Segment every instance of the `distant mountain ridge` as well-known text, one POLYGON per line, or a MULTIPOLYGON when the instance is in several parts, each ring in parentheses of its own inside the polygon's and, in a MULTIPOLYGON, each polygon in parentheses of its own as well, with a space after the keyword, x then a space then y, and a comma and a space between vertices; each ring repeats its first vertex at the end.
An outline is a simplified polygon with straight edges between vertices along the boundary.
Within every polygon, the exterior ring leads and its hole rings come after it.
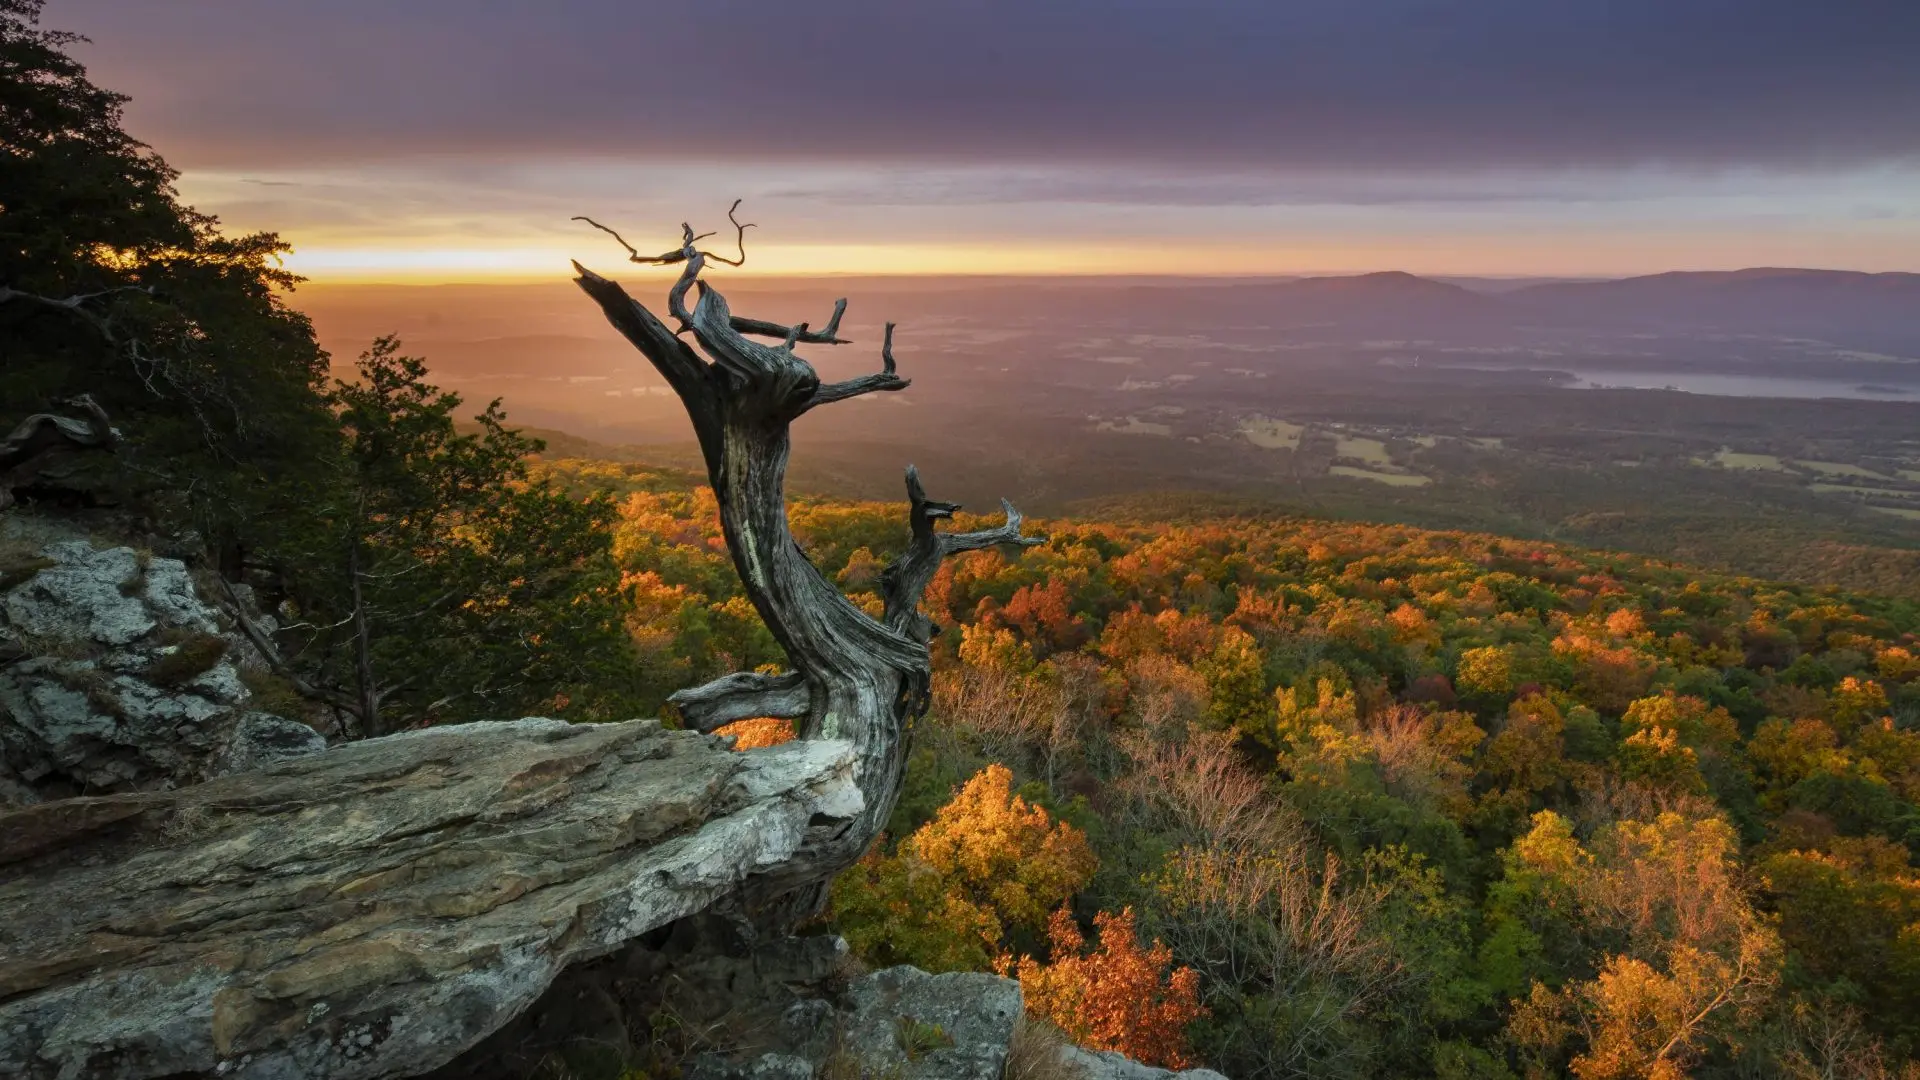
MULTIPOLYGON (((1558 324, 1585 329, 1700 330, 1824 338, 1835 336, 1884 347, 1920 350, 1920 273, 1758 267, 1732 271, 1679 271, 1610 280, 1545 282, 1506 289, 1477 288, 1400 271, 1226 284, 1200 290, 1182 290, 1177 301, 1184 311, 1242 319, 1262 318, 1280 324, 1322 323, 1382 330, 1439 330, 1558 324)), ((1172 296, 1165 287, 1139 286, 1126 290, 1144 304, 1172 296)))
POLYGON ((1742 332, 1797 333, 1821 338, 1838 332, 1912 346, 1920 341, 1920 274, 1899 272, 1870 273, 1857 271, 1760 267, 1731 271, 1680 271, 1598 282, 1545 284, 1518 290, 1502 298, 1531 313, 1583 322, 1627 322, 1659 327, 1717 327, 1742 332))
MULTIPOLYGON (((1474 344, 1548 337, 1627 334, 1744 335, 1816 339, 1841 349, 1920 358, 1920 273, 1758 267, 1729 271, 1677 271, 1608 280, 1539 280, 1433 277, 1400 271, 1255 279, 993 278, 924 281, 900 276, 879 285, 821 279, 808 283, 739 281, 736 296, 783 319, 818 319, 832 296, 851 295, 850 336, 873 341, 880 317, 899 322, 908 341, 918 327, 974 325, 987 313, 997 323, 1039 322, 1153 329, 1157 333, 1190 333, 1210 326, 1258 329, 1319 339, 1450 339, 1474 344)), ((433 357, 437 369, 476 372, 522 371, 526 377, 640 375, 638 380, 610 383, 608 390, 649 381, 624 344, 582 319, 572 287, 560 284, 511 290, 410 291, 387 300, 362 290, 324 289, 303 297, 337 358, 351 357, 375 334, 399 330, 409 348, 433 357)))
POLYGON ((1866 297, 1904 297, 1910 299, 1920 295, 1920 273, 1855 271, 1797 268, 1757 267, 1730 271, 1675 271, 1609 280, 1545 283, 1513 291, 1512 297, 1533 297, 1613 295, 1664 296, 1747 293, 1751 294, 1793 292, 1834 295, 1842 293, 1866 297))

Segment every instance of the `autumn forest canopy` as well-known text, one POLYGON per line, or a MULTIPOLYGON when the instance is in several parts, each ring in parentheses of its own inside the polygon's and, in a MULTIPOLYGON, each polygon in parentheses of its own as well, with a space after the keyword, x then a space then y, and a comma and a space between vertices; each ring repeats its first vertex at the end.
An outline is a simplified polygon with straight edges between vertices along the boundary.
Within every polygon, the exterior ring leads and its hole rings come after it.
MULTIPOLYGON (((1011 969, 1075 1036, 1155 1061, 1205 1060, 1233 1076, 1516 1075, 1822 1075, 1821 1068, 1898 1070, 1912 1043, 1920 886, 1908 856, 1920 822, 1920 604, 1726 577, 1653 561, 1477 535, 1331 522, 1237 520, 1177 527, 1046 521, 1047 546, 951 563, 928 590, 925 610, 941 626, 932 712, 917 730, 907 792, 883 843, 833 888, 837 925, 866 957, 942 970, 1011 969)), ((624 488, 613 536, 651 694, 778 658, 732 583, 707 491, 684 476, 637 467, 562 460, 546 466, 573 485, 624 488)), ((858 600, 877 607, 874 572, 902 540, 891 506, 804 500, 792 509, 795 531, 815 561, 858 600)), ((744 739, 763 742, 777 721, 745 721, 744 739)))
MULTIPOLYGON (((926 714, 913 720, 902 796, 878 842, 832 883, 823 919, 866 965, 1000 973, 1019 980, 1029 1010, 1082 1044, 1172 1068, 1205 1064, 1231 1077, 1684 1078, 1920 1077, 1920 595, 1853 565, 1843 590, 1808 572, 1798 584, 1530 537, 1298 515, 1132 492, 1122 509, 1029 519, 1037 546, 988 546, 941 562, 919 607, 933 624, 926 714)), ((341 739, 521 716, 681 722, 669 695, 734 671, 773 675, 791 664, 742 581, 709 475, 546 444, 508 422, 509 401, 467 402, 392 335, 370 340, 350 369, 321 350, 274 234, 233 235, 179 200, 172 168, 121 128, 122 97, 89 81, 66 36, 39 26, 40 0, 0 0, 0 427, 89 398, 121 433, 112 454, 81 455, 12 488, 28 509, 114 508, 202 544, 227 591, 275 620, 252 631, 274 669, 249 689, 284 712, 328 718, 341 739)), ((786 516, 805 559, 875 621, 886 613, 885 569, 910 543, 901 504, 809 491, 790 497, 786 516)), ((787 720, 751 716, 722 729, 742 752, 794 737, 787 720)), ((955 529, 998 524, 960 511, 955 529)))

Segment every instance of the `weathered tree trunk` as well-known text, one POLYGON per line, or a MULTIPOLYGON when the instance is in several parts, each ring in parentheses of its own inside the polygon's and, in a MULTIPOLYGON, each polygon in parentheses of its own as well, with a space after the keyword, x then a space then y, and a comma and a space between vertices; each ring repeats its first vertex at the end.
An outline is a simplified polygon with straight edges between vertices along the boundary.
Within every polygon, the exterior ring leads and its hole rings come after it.
POLYGON ((369 737, 384 734, 379 715, 380 697, 371 656, 371 629, 366 613, 363 584, 364 576, 361 565, 361 538, 357 527, 349 542, 348 567, 352 605, 352 624, 354 631, 355 682, 359 703, 359 725, 362 732, 369 737))
POLYGON ((0 439, 0 511, 14 504, 14 488, 25 486, 50 466, 77 453, 93 450, 112 450, 118 441, 118 434, 112 427, 104 410, 89 395, 84 394, 65 403, 85 414, 82 420, 51 413, 36 414, 26 418, 8 435, 0 439))
POLYGON ((683 273, 668 294, 668 312, 698 343, 698 353, 616 283, 578 266, 577 283, 600 305, 610 322, 656 367, 685 404, 704 456, 728 546, 748 596, 792 663, 793 671, 775 677, 739 672, 672 696, 688 724, 705 732, 744 717, 769 716, 794 720, 798 737, 848 740, 857 754, 856 779, 866 801, 861 815, 817 830, 790 860, 761 879, 759 902, 803 889, 799 908, 811 907, 820 885, 861 856, 886 822, 901 790, 907 723, 925 708, 929 678, 928 640, 933 626, 917 608, 922 594, 945 555, 1002 544, 1032 545, 1044 541, 1020 535, 1020 518, 1008 504, 1006 525, 974 533, 936 533, 933 525, 959 507, 928 500, 912 467, 907 470, 912 540, 907 552, 883 573, 885 616, 877 621, 848 601, 805 556, 789 530, 784 493, 792 421, 812 408, 870 392, 900 390, 909 384, 895 373, 888 324, 881 372, 838 383, 822 383, 810 364, 793 351, 797 342, 836 343, 842 300, 823 332, 733 316, 723 295, 698 278, 706 260, 689 228, 682 250, 636 263, 685 262, 683 273), (749 340, 748 334, 785 338, 777 347, 749 340), (699 297, 689 313, 684 296, 695 286, 699 297))

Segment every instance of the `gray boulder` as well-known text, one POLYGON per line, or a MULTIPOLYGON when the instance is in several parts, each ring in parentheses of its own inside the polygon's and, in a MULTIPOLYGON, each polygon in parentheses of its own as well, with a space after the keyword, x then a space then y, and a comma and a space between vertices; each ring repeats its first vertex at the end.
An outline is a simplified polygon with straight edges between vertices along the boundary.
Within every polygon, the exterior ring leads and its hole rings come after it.
POLYGON ((211 769, 211 776, 221 776, 258 769, 293 758, 323 751, 327 745, 325 739, 310 726, 266 713, 252 712, 242 715, 234 726, 220 756, 211 769))
POLYGON ((241 664, 254 660, 251 645, 226 629, 227 617, 200 596, 185 562, 123 547, 99 548, 58 523, 10 516, 0 523, 0 541, 36 552, 0 576, 0 807, 77 794, 90 795, 171 787, 324 746, 316 734, 296 732, 287 720, 267 722, 245 708, 251 694, 241 676, 241 664))
POLYGON ((1144 1065, 1115 1052, 1090 1050, 1069 1046, 1064 1051, 1066 1061, 1080 1070, 1085 1080, 1228 1080, 1221 1073, 1202 1068, 1175 1071, 1144 1065))
MULTIPOLYGON (((518 1080, 547 1052, 584 1041, 618 1041, 617 1030, 595 1037, 555 1017, 577 1017, 581 1003, 617 997, 622 984, 640 995, 620 1002, 628 1016, 645 1015, 665 1004, 693 1030, 717 1032, 734 1050, 700 1052, 684 1065, 683 1080, 776 1080, 856 1076, 904 1080, 1004 1080, 1021 1031, 1022 996, 1017 982, 980 973, 931 975, 912 967, 896 967, 849 979, 835 976, 846 945, 839 938, 733 939, 712 933, 725 922, 689 921, 676 928, 676 944, 634 948, 622 963, 600 973, 574 972, 555 985, 554 994, 488 1043, 436 1074, 431 1080, 518 1080), (581 983, 595 983, 600 989, 580 994, 581 983)), ((1226 1080, 1212 1069, 1173 1071, 1139 1064, 1119 1054, 1078 1049, 1043 1025, 1028 1030, 1023 1069, 1058 1080, 1226 1080)))
POLYGON ((843 1037, 843 1048, 859 1062, 863 1075, 898 1075, 904 1080, 999 1080, 1014 1030, 1023 1008, 1018 983, 985 973, 929 974, 916 968, 903 966, 877 971, 851 984, 847 996, 851 1012, 843 1037))
MULTIPOLYGON (((68 540, 48 544, 39 554, 52 563, 9 591, 0 605, 13 629, 36 638, 65 642, 86 642, 104 646, 128 646, 152 632, 160 624, 146 602, 147 583, 141 577, 152 568, 130 547, 96 550, 86 540, 68 540)), ((169 594, 169 602, 177 604, 178 596, 169 594)))

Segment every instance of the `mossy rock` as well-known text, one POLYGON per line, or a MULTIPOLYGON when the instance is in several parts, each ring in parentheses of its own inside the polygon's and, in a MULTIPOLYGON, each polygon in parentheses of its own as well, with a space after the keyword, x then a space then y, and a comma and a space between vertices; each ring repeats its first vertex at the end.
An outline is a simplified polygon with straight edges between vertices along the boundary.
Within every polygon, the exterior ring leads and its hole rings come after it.
POLYGON ((0 592, 4 592, 24 583, 43 570, 51 568, 57 565, 54 560, 42 557, 29 558, 0 563, 0 592))
POLYGON ((230 646, 224 638, 209 634, 197 634, 175 647, 173 651, 158 658, 150 665, 145 674, 146 680, 158 686, 175 687, 184 685, 203 675, 223 659, 230 646))

